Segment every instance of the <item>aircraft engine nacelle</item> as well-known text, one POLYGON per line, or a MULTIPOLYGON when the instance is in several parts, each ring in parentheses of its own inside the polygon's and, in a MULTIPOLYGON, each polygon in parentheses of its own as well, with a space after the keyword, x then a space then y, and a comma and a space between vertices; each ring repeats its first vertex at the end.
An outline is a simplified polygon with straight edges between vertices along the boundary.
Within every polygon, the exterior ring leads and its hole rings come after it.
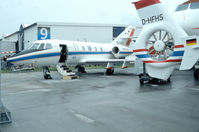
POLYGON ((114 46, 112 49, 112 54, 115 56, 113 57, 120 59, 118 58, 122 58, 130 55, 131 53, 132 55, 132 50, 129 48, 124 46, 116 45, 118 46, 114 46))

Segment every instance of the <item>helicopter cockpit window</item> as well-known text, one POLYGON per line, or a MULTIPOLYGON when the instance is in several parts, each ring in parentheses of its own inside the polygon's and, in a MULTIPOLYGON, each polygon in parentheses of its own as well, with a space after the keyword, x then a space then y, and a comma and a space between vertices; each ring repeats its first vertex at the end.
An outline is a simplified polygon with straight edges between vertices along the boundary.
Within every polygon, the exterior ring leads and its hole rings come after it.
POLYGON ((191 2, 190 9, 199 9, 199 2, 193 2, 192 4, 191 2))
POLYGON ((188 9, 189 4, 182 4, 178 6, 176 10, 177 11, 183 11, 187 9, 188 9))

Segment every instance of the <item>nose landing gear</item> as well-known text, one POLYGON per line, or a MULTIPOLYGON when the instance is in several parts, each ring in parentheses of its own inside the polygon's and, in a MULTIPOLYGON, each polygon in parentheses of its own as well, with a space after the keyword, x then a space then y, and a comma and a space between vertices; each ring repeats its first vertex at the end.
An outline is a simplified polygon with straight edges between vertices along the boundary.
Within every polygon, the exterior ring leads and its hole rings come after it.
POLYGON ((49 68, 47 66, 43 66, 43 71, 44 79, 52 79, 49 68))

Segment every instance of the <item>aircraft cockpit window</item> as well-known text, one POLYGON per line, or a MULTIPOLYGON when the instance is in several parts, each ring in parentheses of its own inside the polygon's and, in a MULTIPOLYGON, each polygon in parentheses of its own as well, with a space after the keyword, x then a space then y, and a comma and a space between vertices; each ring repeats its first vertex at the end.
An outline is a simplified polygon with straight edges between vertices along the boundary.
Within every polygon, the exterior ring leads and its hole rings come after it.
POLYGON ((182 4, 178 6, 176 10, 177 11, 182 11, 188 9, 189 4, 182 4))
POLYGON ((37 43, 33 44, 30 48, 31 49, 37 49, 37 48, 39 45, 39 43, 37 43))
POLYGON ((51 44, 49 43, 47 43, 46 46, 45 50, 46 49, 52 49, 53 48, 51 44))
POLYGON ((43 50, 45 45, 44 43, 41 43, 38 49, 41 50, 43 50))
POLYGON ((199 9, 199 2, 193 2, 192 4, 191 2, 190 9, 199 9))
POLYGON ((91 51, 92 51, 92 50, 91 46, 88 46, 88 50, 91 51))

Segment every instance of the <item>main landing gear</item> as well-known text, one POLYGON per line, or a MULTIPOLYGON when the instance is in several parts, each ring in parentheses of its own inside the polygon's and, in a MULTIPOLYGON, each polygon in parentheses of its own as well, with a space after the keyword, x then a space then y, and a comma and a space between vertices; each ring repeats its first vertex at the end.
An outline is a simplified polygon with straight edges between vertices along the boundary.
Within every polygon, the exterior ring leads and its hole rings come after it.
POLYGON ((196 69, 195 67, 194 72, 194 77, 195 79, 199 79, 199 69, 196 69))
POLYGON ((170 78, 166 80, 159 79, 151 77, 146 73, 146 65, 147 64, 143 63, 143 74, 140 74, 139 77, 140 84, 142 85, 146 83, 157 84, 165 84, 170 82, 170 78))
POLYGON ((113 75, 114 73, 114 69, 106 69, 106 75, 113 75))
POLYGON ((52 79, 49 68, 47 66, 43 66, 43 73, 44 79, 52 79))
POLYGON ((82 66, 78 66, 76 67, 79 73, 86 73, 85 68, 82 66))

